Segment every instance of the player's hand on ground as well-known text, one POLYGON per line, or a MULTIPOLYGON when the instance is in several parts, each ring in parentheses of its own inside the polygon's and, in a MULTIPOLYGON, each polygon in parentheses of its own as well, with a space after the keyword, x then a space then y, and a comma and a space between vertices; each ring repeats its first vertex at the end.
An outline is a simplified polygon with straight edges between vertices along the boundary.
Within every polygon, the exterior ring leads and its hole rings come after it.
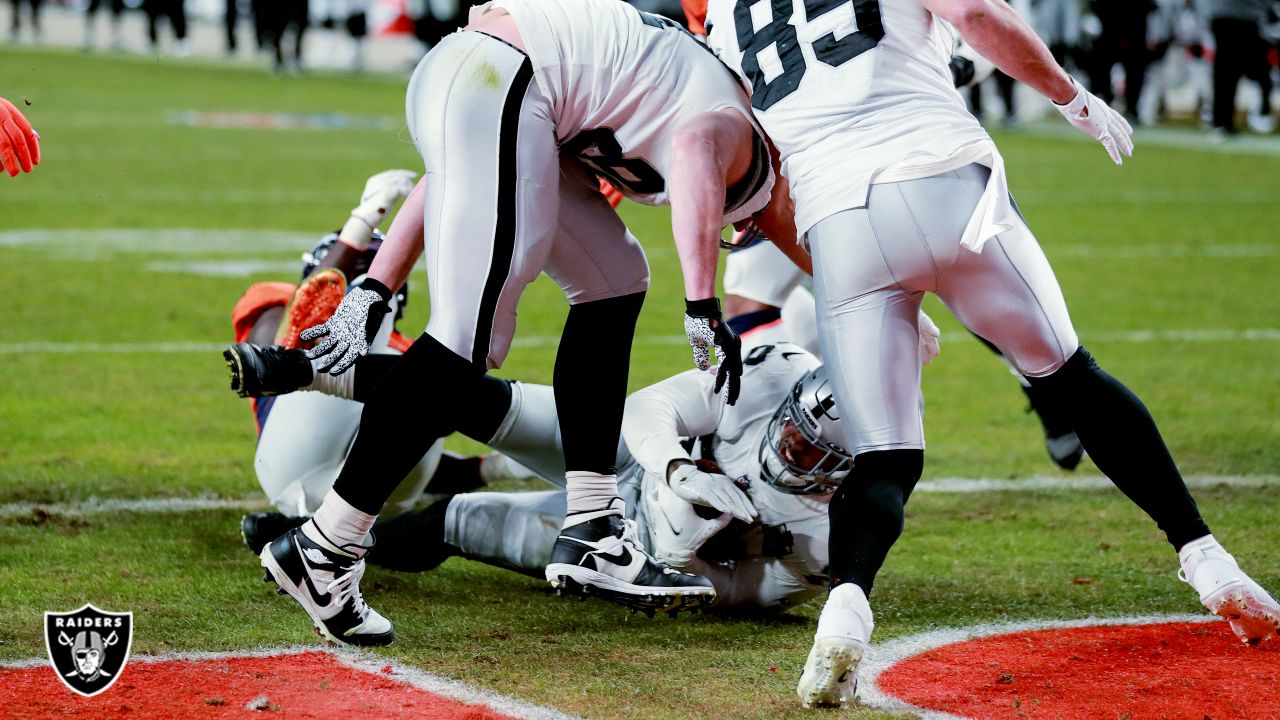
POLYGON ((1054 104, 1055 108, 1076 128, 1100 142, 1117 165, 1121 165, 1126 157, 1131 157, 1133 149, 1132 128, 1122 115, 1114 110, 1099 98, 1083 88, 1073 79, 1077 92, 1075 98, 1065 105, 1054 104))
POLYGON ((668 473, 668 485, 677 496, 690 503, 707 506, 722 512, 730 513, 733 517, 749 524, 758 514, 750 500, 731 478, 724 474, 704 472, 692 464, 681 464, 668 473))
POLYGON ((0 166, 11 176, 17 176, 20 172, 31 172, 40 160, 39 137, 23 114, 8 99, 0 98, 0 166))
POLYGON ((738 397, 742 372, 741 341, 723 319, 718 298, 713 298, 692 301, 686 300, 686 313, 684 324, 687 337, 692 348, 694 364, 700 370, 710 370, 710 351, 713 347, 719 362, 714 389, 717 394, 728 384, 727 403, 733 405, 738 397))
POLYGON ((339 375, 355 363, 358 358, 366 354, 381 325, 383 318, 390 310, 389 301, 393 293, 377 280, 367 278, 359 284, 351 288, 327 322, 303 331, 299 336, 304 342, 324 338, 307 352, 308 359, 326 358, 326 362, 316 369, 321 372, 328 372, 332 375, 339 375))
POLYGON ((940 330, 931 318, 921 309, 918 314, 918 331, 920 347, 920 357, 922 365, 928 365, 932 359, 940 354, 940 330))
POLYGON ((367 181, 361 197, 361 202, 351 213, 351 217, 363 222, 371 230, 376 228, 385 220, 387 213, 413 190, 416 182, 417 174, 409 170, 395 169, 381 172, 370 177, 367 181))

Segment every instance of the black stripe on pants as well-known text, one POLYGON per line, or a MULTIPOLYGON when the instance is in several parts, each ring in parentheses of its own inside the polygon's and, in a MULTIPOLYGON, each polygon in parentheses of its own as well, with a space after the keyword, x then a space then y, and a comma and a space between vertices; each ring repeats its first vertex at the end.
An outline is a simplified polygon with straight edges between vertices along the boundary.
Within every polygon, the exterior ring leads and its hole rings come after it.
POLYGON ((496 218, 490 265, 477 315, 471 363, 481 369, 486 369, 494 318, 498 302, 510 271, 514 250, 517 215, 519 123, 523 100, 533 75, 531 63, 526 57, 516 74, 508 91, 504 104, 499 132, 499 163, 498 172, 496 218))

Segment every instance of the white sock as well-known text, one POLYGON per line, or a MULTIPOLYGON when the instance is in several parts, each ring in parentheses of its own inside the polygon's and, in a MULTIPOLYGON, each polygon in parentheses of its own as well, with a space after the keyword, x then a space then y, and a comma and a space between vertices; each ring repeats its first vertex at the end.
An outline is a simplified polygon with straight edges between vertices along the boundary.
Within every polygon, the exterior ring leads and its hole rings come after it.
POLYGON ((354 399, 354 387, 355 365, 337 376, 318 370, 320 366, 331 361, 331 357, 325 357, 311 361, 313 372, 313 382, 299 389, 314 391, 333 396, 349 399, 354 399))
POLYGON ((565 473, 567 496, 567 513, 572 514, 606 509, 618 495, 617 476, 612 474, 608 475, 584 471, 570 471, 565 473))
POLYGON ((340 547, 344 545, 364 545, 377 516, 359 511, 337 494, 334 490, 330 490, 326 495, 322 504, 313 517, 314 524, 330 541, 340 547))
POLYGON ((820 615, 817 631, 814 636, 819 639, 829 637, 840 637, 852 639, 865 643, 869 642, 874 626, 873 616, 866 595, 860 586, 854 583, 844 583, 832 589, 820 615))

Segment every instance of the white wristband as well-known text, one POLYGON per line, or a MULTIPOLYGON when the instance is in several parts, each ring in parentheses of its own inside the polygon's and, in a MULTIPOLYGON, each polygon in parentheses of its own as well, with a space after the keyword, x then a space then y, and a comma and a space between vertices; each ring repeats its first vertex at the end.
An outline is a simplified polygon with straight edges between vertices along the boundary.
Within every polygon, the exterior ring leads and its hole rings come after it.
POLYGON ((362 219, 353 214, 344 225, 339 234, 339 241, 357 250, 362 251, 366 250, 371 242, 374 230, 362 219))

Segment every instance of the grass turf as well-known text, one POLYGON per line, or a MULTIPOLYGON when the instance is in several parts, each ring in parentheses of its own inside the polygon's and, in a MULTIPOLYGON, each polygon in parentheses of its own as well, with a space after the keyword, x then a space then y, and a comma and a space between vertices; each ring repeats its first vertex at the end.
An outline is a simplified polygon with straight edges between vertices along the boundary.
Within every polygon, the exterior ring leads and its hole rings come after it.
MULTIPOLYGON (((119 497, 252 496, 253 428, 245 406, 229 393, 218 352, 105 353, 90 343, 227 343, 230 307, 250 280, 293 278, 289 266, 316 236, 341 224, 368 174, 390 167, 421 168, 402 128, 403 79, 319 74, 287 81, 214 65, 0 48, 0 93, 20 101, 43 136, 44 163, 30 176, 0 179, 0 277, 6 290, 0 344, 5 376, 0 412, 0 503, 119 497), (357 127, 333 130, 284 130, 191 126, 175 121, 182 112, 345 113, 357 127), (175 271, 192 262, 261 263, 270 269, 245 278, 175 271), (173 232, 174 228, 247 231, 234 236, 173 232)), ((1054 264, 1084 343, 1148 402, 1186 473, 1276 474, 1280 465, 1273 284, 1280 159, 1142 146, 1133 162, 1117 171, 1099 148, 1081 140, 1001 135, 1014 193, 1054 264), (1235 333, 1270 328, 1269 340, 1134 342, 1129 334, 1153 330, 1235 333)), ((381 653, 429 670, 589 717, 800 717, 792 692, 818 606, 804 606, 775 619, 712 616, 650 621, 599 602, 558 601, 541 582, 458 559, 419 577, 371 569, 365 584, 370 601, 396 621, 400 639, 381 653)), ((1115 492, 916 496, 905 533, 876 589, 877 635, 881 639, 940 626, 1009 619, 1196 611, 1195 597, 1171 575, 1175 563, 1152 526, 1115 492)), ((313 637, 301 612, 270 592, 237 535, 238 512, 208 511, 174 515, 123 513, 84 516, 24 514, 0 518, 0 659, 42 656, 41 611, 73 609, 86 602, 136 613, 135 652, 236 649, 306 643, 313 637)), ((1012 477, 1051 473, 1034 423, 1012 378, 933 301, 928 307, 944 330, 943 355, 925 371, 930 447, 927 476, 1012 477)), ((680 285, 665 212, 626 204, 621 211, 648 249, 654 273, 631 368, 633 389, 689 366, 680 338, 680 285)), ((1280 490, 1273 488, 1207 490, 1197 494, 1210 524, 1263 583, 1278 587, 1280 490)), ((549 382, 555 342, 565 310, 557 289, 543 278, 521 302, 520 344, 502 375, 549 382)), ((428 314, 423 276, 420 270, 404 328, 413 334, 428 314)))

